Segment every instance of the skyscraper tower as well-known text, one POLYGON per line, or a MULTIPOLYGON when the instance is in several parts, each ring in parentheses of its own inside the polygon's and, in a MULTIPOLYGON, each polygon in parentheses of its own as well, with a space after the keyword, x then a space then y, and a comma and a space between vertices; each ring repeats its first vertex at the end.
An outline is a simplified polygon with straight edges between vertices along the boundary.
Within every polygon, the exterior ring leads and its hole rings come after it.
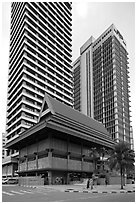
POLYGON ((72 87, 73 87, 72 80, 72 69, 71 65, 72 49, 71 38, 72 24, 71 3, 67 2, 54 3, 52 2, 42 2, 36 3, 32 2, 15 2, 11 4, 11 18, 10 41, 8 88, 7 115, 7 141, 17 136, 37 122, 41 108, 45 92, 46 92, 58 100, 70 106, 73 106, 72 87))
POLYGON ((74 107, 75 109, 80 111, 86 115, 93 118, 93 86, 92 88, 93 80, 92 55, 92 45, 94 41, 94 38, 91 36, 84 44, 80 49, 80 56, 73 64, 73 69, 74 87, 74 107))
POLYGON ((81 48, 81 50, 84 49, 79 58, 73 64, 74 88, 76 85, 76 79, 79 78, 80 80, 80 85, 84 79, 85 82, 83 87, 80 86, 79 95, 79 102, 76 97, 77 92, 78 91, 74 90, 74 108, 78 109, 84 113, 103 123, 106 128, 111 135, 113 139, 119 141, 119 140, 124 141, 130 143, 130 113, 129 78, 128 55, 126 47, 126 43, 123 37, 116 27, 112 24, 100 37, 95 40, 91 40, 92 36, 81 48), (89 108, 89 101, 90 103, 90 109, 91 113, 87 112, 89 108), (83 60, 83 55, 87 56, 83 60), (84 102, 84 106, 82 106, 83 100, 84 102), (79 72, 77 71, 79 66, 79 72), (88 73, 90 69, 90 74, 88 73), (89 88, 91 90, 89 93, 89 88))

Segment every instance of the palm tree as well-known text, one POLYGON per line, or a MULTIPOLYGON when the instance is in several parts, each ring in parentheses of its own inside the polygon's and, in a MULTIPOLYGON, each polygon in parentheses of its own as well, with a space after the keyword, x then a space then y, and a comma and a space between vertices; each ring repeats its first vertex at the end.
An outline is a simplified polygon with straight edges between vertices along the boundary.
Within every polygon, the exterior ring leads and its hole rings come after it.
POLYGON ((127 169, 132 169, 134 166, 135 158, 134 160, 135 155, 133 149, 132 151, 130 147, 128 146, 130 145, 124 142, 121 142, 117 143, 112 151, 111 150, 110 157, 109 156, 108 160, 109 165, 112 171, 113 168, 115 168, 120 170, 121 180, 121 188, 122 190, 124 185, 123 181, 123 178, 125 173, 127 169))

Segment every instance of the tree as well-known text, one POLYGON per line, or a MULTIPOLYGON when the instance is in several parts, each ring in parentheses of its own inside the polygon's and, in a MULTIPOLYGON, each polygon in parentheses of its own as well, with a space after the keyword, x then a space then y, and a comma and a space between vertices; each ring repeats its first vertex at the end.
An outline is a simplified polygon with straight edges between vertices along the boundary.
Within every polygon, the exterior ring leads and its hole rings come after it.
POLYGON ((108 162, 111 169, 111 171, 114 167, 115 168, 120 170, 121 180, 121 188, 122 190, 124 185, 123 180, 124 176, 127 169, 132 169, 134 168, 135 156, 134 151, 130 148, 129 144, 128 144, 124 142, 120 142, 116 144, 114 148, 110 153, 110 157, 108 158, 108 162))
POLYGON ((105 155, 109 154, 108 153, 107 149, 105 147, 95 148, 97 147, 92 147, 90 152, 90 156, 92 159, 95 165, 95 172, 97 169, 97 164, 98 160, 101 164, 100 164, 102 168, 103 171, 104 169, 104 159, 105 155))

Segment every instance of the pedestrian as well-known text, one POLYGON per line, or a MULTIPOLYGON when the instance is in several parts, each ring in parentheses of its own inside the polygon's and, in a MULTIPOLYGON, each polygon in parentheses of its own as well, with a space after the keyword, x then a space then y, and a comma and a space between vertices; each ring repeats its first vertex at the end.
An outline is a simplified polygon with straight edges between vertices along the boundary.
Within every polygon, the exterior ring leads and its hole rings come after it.
POLYGON ((88 177, 87 184, 87 190, 89 187, 90 183, 90 179, 88 177))
POLYGON ((105 177, 105 181, 106 187, 108 184, 108 179, 109 178, 105 177))
POLYGON ((64 180, 62 176, 61 179, 61 184, 64 184, 64 180))
POLYGON ((90 182, 90 187, 92 191, 93 188, 93 179, 91 177, 90 182))
POLYGON ((109 174, 108 169, 105 176, 105 181, 106 187, 109 183, 109 174))

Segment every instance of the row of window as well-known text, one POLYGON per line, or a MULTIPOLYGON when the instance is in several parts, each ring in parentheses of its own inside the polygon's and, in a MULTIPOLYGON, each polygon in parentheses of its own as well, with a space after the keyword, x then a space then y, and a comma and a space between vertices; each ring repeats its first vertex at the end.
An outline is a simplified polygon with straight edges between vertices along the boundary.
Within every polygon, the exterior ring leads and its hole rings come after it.
MULTIPOLYGON (((69 159, 71 160, 82 161, 83 160, 85 162, 93 162, 92 158, 88 157, 87 159, 87 157, 83 159, 81 158, 83 157, 70 156, 69 159)), ((67 156, 66 155, 62 155, 53 153, 52 157, 55 158, 60 158, 67 159, 67 156)), ((32 157, 28 157, 27 159, 28 163, 30 161, 35 161, 36 160, 36 156, 34 154, 32 157)), ((38 159, 44 158, 49 156, 47 155, 49 154, 44 153, 46 154, 38 155, 38 159)), ((23 158, 20 158, 20 164, 26 162, 26 161, 25 157, 21 157, 23 158)))

